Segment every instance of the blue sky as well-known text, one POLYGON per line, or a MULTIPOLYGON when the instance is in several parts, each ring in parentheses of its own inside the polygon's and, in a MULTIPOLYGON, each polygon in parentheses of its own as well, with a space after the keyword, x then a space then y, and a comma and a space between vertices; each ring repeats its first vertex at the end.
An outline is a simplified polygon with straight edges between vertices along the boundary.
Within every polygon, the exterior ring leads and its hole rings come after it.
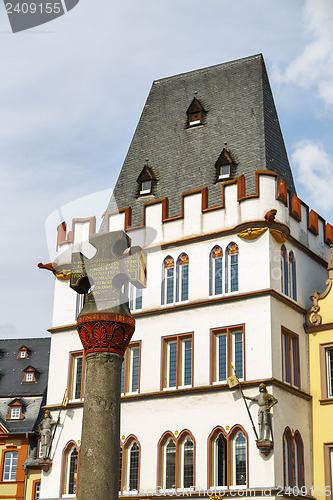
POLYGON ((333 3, 329 0, 250 0, 168 0, 121 0, 80 1, 73 10, 52 22, 25 32, 12 34, 3 4, 0 4, 0 150, 2 231, 0 269, 2 278, 1 295, 0 337, 44 336, 52 323, 53 275, 36 267, 38 262, 48 262, 53 259, 55 228, 59 220, 52 213, 62 213, 69 223, 72 217, 95 215, 99 224, 129 145, 153 80, 263 52, 299 197, 333 224, 333 143, 332 138, 333 106, 333 3))

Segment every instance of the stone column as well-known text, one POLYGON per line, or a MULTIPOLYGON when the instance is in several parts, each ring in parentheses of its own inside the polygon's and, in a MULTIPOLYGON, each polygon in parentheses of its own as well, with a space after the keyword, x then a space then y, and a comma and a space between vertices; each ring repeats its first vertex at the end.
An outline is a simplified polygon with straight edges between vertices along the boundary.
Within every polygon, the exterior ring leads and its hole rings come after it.
POLYGON ((77 496, 78 500, 113 500, 118 499, 119 480, 120 418, 121 367, 125 351, 134 331, 135 320, 131 317, 113 313, 96 313, 79 317, 77 323, 77 329, 85 351, 86 364, 85 400, 84 404, 81 445, 79 464, 78 491, 77 496))

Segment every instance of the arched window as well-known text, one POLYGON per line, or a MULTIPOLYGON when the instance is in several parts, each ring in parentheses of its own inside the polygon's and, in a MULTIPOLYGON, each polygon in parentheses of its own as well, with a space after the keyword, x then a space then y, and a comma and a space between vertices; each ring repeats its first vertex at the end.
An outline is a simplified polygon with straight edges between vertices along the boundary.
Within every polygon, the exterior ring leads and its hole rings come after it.
POLYGON ((238 291, 238 255, 239 253, 238 246, 233 242, 228 245, 226 252, 226 263, 225 268, 226 266, 225 275, 225 292, 233 292, 238 291))
POLYGON ((194 485, 194 444, 190 436, 186 436, 180 444, 179 454, 180 454, 179 460, 180 464, 180 477, 178 483, 178 487, 189 488, 194 485))
POLYGON ((293 251, 289 252, 288 273, 288 295, 296 301, 297 299, 296 278, 296 264, 295 257, 293 251))
POLYGON ((283 437, 283 449, 284 471, 284 487, 293 487, 293 470, 292 464, 293 466, 292 440, 292 436, 289 428, 286 428, 283 437))
POLYGON ((209 487, 223 487, 227 486, 227 463, 228 465, 227 456, 227 438, 222 428, 218 427, 219 428, 215 429, 209 439, 209 453, 210 467, 209 487))
POLYGON ((174 291, 175 293, 174 286, 174 281, 175 277, 174 272, 174 261, 172 257, 169 256, 164 259, 163 264, 162 292, 162 301, 161 299, 162 304, 170 304, 174 303, 174 291))
POLYGON ((123 446, 120 446, 120 468, 119 491, 139 491, 139 473, 140 451, 140 446, 135 436, 132 435, 128 437, 123 446))
POLYGON ((189 488, 194 485, 195 457, 194 448, 195 450, 195 444, 193 436, 187 431, 182 431, 177 439, 168 431, 162 438, 159 443, 159 485, 163 490, 167 490, 181 488, 189 488))
POLYGON ((184 301, 188 300, 189 278, 189 260, 188 256, 183 252, 177 259, 177 278, 176 297, 176 301, 184 301))
POLYGON ((287 253, 286 249, 284 245, 282 245, 280 253, 280 265, 281 285, 281 292, 285 294, 287 294, 288 288, 288 276, 287 257, 287 253))
POLYGON ((246 438, 244 434, 241 430, 237 430, 233 433, 230 445, 231 446, 232 470, 232 486, 241 485, 246 485, 247 481, 247 442, 246 438))
POLYGON ((213 247, 210 253, 209 262, 209 296, 215 295, 219 295, 223 293, 223 252, 220 246, 217 245, 213 247))
POLYGON ((75 496, 77 488, 78 464, 78 450, 74 442, 69 442, 66 447, 63 454, 63 483, 62 494, 68 496, 75 496))
POLYGON ((301 487, 304 486, 304 459, 303 442, 299 431, 296 431, 294 437, 294 450, 295 464, 294 468, 295 472, 295 486, 301 487))

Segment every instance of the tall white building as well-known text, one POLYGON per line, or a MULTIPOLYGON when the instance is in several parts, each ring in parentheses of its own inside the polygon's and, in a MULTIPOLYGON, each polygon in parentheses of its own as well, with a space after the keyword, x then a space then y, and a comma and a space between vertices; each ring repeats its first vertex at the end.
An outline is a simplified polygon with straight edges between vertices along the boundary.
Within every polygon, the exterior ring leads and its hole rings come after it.
MULTIPOLYGON (((155 81, 149 95, 100 230, 107 231, 122 229, 147 252, 147 287, 143 292, 130 287, 131 311, 136 320, 136 329, 123 364, 119 490, 121 495, 141 498, 165 495, 208 498, 214 491, 235 496, 268 496, 284 496, 284 487, 292 487, 294 495, 309 496, 312 483, 310 402, 306 335, 303 328, 304 313, 309 306, 309 297, 325 278, 329 246, 333 240, 333 228, 297 197, 262 55, 256 56, 155 81), (257 448, 256 439, 239 387, 229 388, 227 378, 233 374, 233 365, 246 396, 255 396, 262 381, 278 401, 272 413, 273 449, 266 455, 257 448)), ((61 423, 57 428, 51 454, 53 465, 42 477, 41 498, 46 499, 75 497, 84 392, 84 356, 75 325, 79 302, 64 273, 56 279, 47 404, 53 416, 61 409, 61 423), (65 387, 68 387, 68 405, 61 408, 65 387)), ((58 231, 58 270, 69 267, 68 255, 75 244, 90 258, 94 253, 87 242, 90 233, 95 231, 93 219, 76 219, 69 234, 63 224, 58 231)), ((250 403, 249 408, 257 429, 257 404, 250 403)))

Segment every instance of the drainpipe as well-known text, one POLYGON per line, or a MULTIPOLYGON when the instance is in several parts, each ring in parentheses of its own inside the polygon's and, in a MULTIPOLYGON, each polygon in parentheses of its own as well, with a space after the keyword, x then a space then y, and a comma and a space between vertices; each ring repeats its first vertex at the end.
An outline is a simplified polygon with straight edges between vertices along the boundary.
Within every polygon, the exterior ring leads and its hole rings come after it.
POLYGON ((26 500, 26 495, 27 485, 28 471, 27 466, 24 466, 25 473, 25 477, 24 488, 23 500, 26 500))

